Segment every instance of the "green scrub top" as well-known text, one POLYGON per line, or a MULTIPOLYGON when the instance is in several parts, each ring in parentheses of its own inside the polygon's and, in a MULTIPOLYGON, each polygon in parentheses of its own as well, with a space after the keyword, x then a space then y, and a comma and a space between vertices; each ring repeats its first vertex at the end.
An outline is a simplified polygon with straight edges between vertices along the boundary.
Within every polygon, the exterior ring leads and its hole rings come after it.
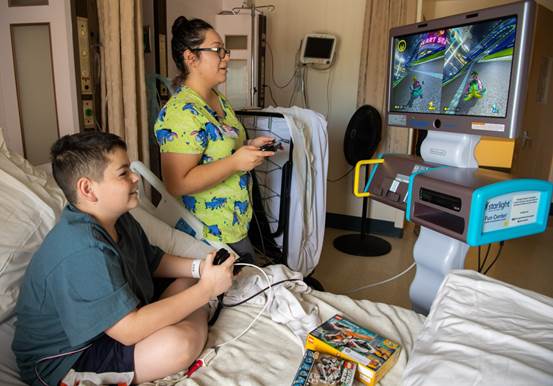
MULTIPOLYGON (((246 137, 244 128, 236 116, 232 108, 224 96, 217 92, 223 113, 222 118, 205 102, 201 96, 189 87, 182 86, 169 100, 159 113, 154 129, 161 152, 188 154, 201 154, 200 164, 206 164, 228 157, 244 144, 246 137)), ((237 172, 219 184, 201 192, 181 196, 182 202, 203 224, 203 237, 209 240, 216 240, 228 243, 234 243, 246 238, 252 214, 249 196, 249 173, 237 172)))

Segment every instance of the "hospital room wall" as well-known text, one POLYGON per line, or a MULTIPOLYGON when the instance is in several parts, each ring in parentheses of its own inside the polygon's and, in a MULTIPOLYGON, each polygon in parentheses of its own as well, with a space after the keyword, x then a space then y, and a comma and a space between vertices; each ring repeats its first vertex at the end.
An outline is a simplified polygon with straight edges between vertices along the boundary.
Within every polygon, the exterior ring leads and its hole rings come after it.
MULTIPOLYGON (((276 8, 269 16, 267 33, 270 50, 267 54, 266 67, 266 77, 277 103, 282 106, 288 106, 294 85, 281 89, 275 84, 284 85, 294 74, 295 57, 302 40, 307 33, 328 33, 337 36, 337 49, 333 66, 327 71, 307 70, 307 91, 308 107, 326 116, 328 123, 329 156, 328 179, 336 179, 344 175, 351 167, 346 161, 343 152, 343 143, 346 127, 357 106, 357 93, 360 68, 365 4, 365 0, 347 0, 347 7, 343 1, 335 0, 307 0, 293 2, 288 0, 257 0, 256 4, 263 5, 273 4, 276 8)), ((327 203, 328 225, 343 227, 342 221, 361 216, 362 200, 357 198, 352 194, 353 172, 338 182, 327 182, 327 203)), ((393 208, 376 203, 371 203, 369 217, 385 221, 387 226, 403 228, 403 215, 393 208)), ((303 100, 299 92, 294 97, 293 104, 303 107, 303 100)), ((267 103, 273 104, 272 100, 268 98, 267 103)))
MULTIPOLYGON (((256 0, 256 6, 275 5, 275 10, 267 14, 268 18, 267 42, 270 49, 266 54, 266 82, 270 85, 273 96, 279 106, 288 106, 294 86, 293 80, 287 88, 279 88, 275 84, 283 85, 292 77, 295 67, 295 57, 301 41, 307 33, 329 33, 335 35, 338 39, 335 62, 329 71, 308 70, 307 83, 308 107, 326 116, 328 122, 329 154, 328 179, 334 179, 346 173, 350 167, 343 154, 343 140, 346 127, 357 106, 357 93, 365 7, 365 0, 347 0, 347 7, 342 0, 304 0, 300 1, 280 0, 256 0)), ((214 24, 216 14, 224 8, 228 10, 235 6, 240 6, 243 1, 211 0, 200 2, 167 0, 167 22, 168 30, 177 16, 198 17, 214 24)), ((335 183, 328 183, 327 196, 327 213, 359 217, 361 212, 362 200, 355 198, 352 193, 353 172, 345 178, 335 183)), ((378 203, 371 203, 369 217, 383 220, 399 229, 403 227, 403 213, 392 208, 378 203)), ((176 75, 176 70, 168 49, 168 71, 170 77, 176 75)), ((291 103, 304 108, 299 91, 291 103)), ((266 89, 266 105, 274 104, 269 95, 266 89)), ((170 31, 168 31, 168 46, 170 43, 170 31)))
POLYGON ((3 89, 2 80, 0 76, 0 128, 3 128, 4 131, 7 126, 6 118, 5 107, 4 108, 5 103, 3 95, 4 94, 3 89))
POLYGON ((200 1, 194 0, 166 0, 167 13, 167 65, 169 78, 173 78, 178 72, 176 66, 172 58, 171 47, 171 28, 175 19, 182 15, 189 19, 198 18, 205 20, 211 25, 215 25, 215 18, 216 14, 223 10, 223 0, 204 0, 200 1))
POLYGON ((0 2, 0 126, 3 130, 7 145, 13 151, 23 155, 25 148, 27 158, 39 164, 47 160, 47 152, 41 147, 41 143, 49 143, 59 135, 74 133, 79 127, 75 70, 73 54, 73 37, 71 33, 71 0, 50 1, 48 5, 35 6, 30 3, 24 6, 10 7, 7 1, 0 2), (44 55, 41 59, 49 57, 50 67, 42 62, 16 61, 16 50, 13 45, 20 41, 14 40, 12 28, 16 26, 31 32, 30 38, 18 47, 22 58, 44 55), (24 71, 39 77, 38 81, 48 88, 42 88, 33 83, 26 83, 39 88, 40 92, 23 94, 21 89, 21 80, 30 78, 21 76, 24 71), (56 111, 42 121, 35 118, 44 116, 36 113, 41 110, 33 107, 37 99, 44 102, 41 107, 54 105, 56 111), (45 39, 43 34, 36 36, 49 42, 49 47, 33 38, 32 32, 44 33, 41 27, 47 28, 51 35, 45 39), (25 128, 28 138, 32 136, 32 142, 24 146, 24 136, 25 128), (51 81, 43 77, 43 73, 51 74, 51 81), (22 71, 20 80, 16 77, 17 70, 22 71))

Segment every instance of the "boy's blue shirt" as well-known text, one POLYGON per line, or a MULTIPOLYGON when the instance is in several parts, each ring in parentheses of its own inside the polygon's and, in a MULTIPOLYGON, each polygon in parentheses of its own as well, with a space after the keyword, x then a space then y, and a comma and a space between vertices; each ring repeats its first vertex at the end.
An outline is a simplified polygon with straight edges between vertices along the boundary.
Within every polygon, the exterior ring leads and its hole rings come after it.
MULTIPOLYGON (((34 369, 36 361, 47 356, 68 352, 85 346, 137 307, 150 303, 154 294, 152 275, 164 254, 162 250, 151 245, 139 224, 128 212, 117 219, 116 228, 120 239, 116 243, 93 217, 69 204, 63 211, 59 222, 49 233, 29 264, 22 285, 16 308, 17 319, 15 337, 12 345, 23 380, 30 384, 39 385, 34 369)), ((42 378, 52 385, 57 385, 79 357, 81 353, 39 363, 37 367, 42 378)))

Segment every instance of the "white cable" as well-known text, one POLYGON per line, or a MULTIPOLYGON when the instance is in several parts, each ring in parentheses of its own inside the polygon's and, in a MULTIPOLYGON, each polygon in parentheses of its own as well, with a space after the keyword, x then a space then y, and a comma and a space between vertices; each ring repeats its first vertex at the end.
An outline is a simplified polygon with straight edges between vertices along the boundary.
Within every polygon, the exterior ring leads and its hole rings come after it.
POLYGON ((238 339, 246 333, 260 317, 267 308, 270 302, 271 298, 274 299, 274 295, 273 290, 270 279, 266 273, 259 267, 252 264, 244 263, 236 263, 235 266, 249 266, 257 269, 264 275, 268 285, 270 292, 270 296, 268 296, 265 304, 261 311, 260 311, 248 326, 238 335, 230 340, 215 346, 214 349, 216 350, 225 345, 234 341, 238 339))
POLYGON ((409 267, 400 273, 392 277, 382 281, 375 283, 370 284, 351 290, 343 292, 342 294, 350 294, 364 289, 373 287, 384 284, 391 281, 396 279, 403 275, 409 271, 414 267, 417 265, 414 261, 409 267))
POLYGON ((34 371, 36 376, 40 383, 44 386, 49 386, 47 382, 42 378, 40 372, 37 367, 40 363, 54 359, 63 357, 75 354, 84 351, 92 346, 92 343, 84 347, 71 351, 58 354, 56 354, 44 357, 37 360, 34 365, 34 371))

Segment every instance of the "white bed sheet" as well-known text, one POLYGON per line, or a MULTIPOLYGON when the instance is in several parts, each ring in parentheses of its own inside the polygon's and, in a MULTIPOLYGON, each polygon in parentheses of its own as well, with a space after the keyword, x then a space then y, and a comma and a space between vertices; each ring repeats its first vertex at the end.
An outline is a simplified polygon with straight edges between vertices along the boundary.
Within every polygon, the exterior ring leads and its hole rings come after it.
POLYGON ((20 380, 13 352, 11 350, 11 343, 13 339, 14 329, 13 325, 14 321, 14 317, 0 324, 0 385, 5 386, 25 386, 25 384, 20 380))
MULTIPOLYGON (((290 385, 303 355, 303 342, 285 325, 276 323, 264 314, 249 332, 236 341, 222 347, 210 366, 199 370, 189 380, 177 375, 168 381, 156 381, 157 385, 169 384, 188 385, 290 385)), ((307 309, 318 307, 320 319, 325 320, 338 312, 364 326, 401 343, 403 347, 398 363, 382 381, 383 386, 398 385, 415 338, 422 326, 424 317, 408 310, 384 304, 378 304, 367 301, 355 301, 348 297, 313 291, 298 294, 307 309)), ((31 219, 42 213, 52 212, 50 224, 36 237, 42 238, 59 215, 64 203, 63 195, 51 178, 44 173, 36 170, 21 157, 8 151, 2 138, 0 129, 0 170, 11 178, 0 179, 0 186, 8 189, 19 188, 18 192, 8 191, 0 202, 11 212, 20 213, 14 205, 19 203, 31 219), (13 205, 6 200, 12 198, 13 205)), ((183 256, 202 257, 212 248, 168 226, 142 209, 138 208, 131 212, 143 226, 151 242, 170 252, 183 256)), ((1 309, 5 311, 1 316, 7 320, 0 324, 0 386, 24 386, 19 377, 11 346, 14 330, 13 309, 15 305, 15 296, 6 299, 1 309)), ((245 304, 231 309, 224 309, 209 335, 209 345, 219 344, 239 334, 257 314, 261 306, 245 304)), ((40 242, 35 242, 31 251, 27 244, 14 246, 7 259, 1 260, 0 280, 2 284, 18 283, 23 275, 25 266, 40 242)), ((0 239, 8 248, 15 226, 7 228, 5 223, 0 229, 0 239)))
MULTIPOLYGON (((201 368, 188 379, 182 378, 182 373, 145 385, 205 386, 210 385, 241 386, 267 386, 290 385, 303 355, 303 343, 285 326, 274 322, 264 314, 246 334, 236 341, 222 347, 215 358, 208 367, 201 368)), ((300 295, 306 304, 317 306, 322 320, 326 319, 337 313, 341 314, 364 326, 402 343, 403 347, 398 362, 379 384, 383 386, 399 385, 403 371, 409 358, 409 353, 424 321, 424 316, 403 308, 362 300, 353 300, 345 296, 331 294, 326 292, 314 291, 300 295)), ((228 340, 240 333, 260 310, 259 306, 246 304, 233 308, 223 309, 219 318, 210 331, 208 345, 215 345, 228 340)), ((25 385, 18 377, 13 354, 10 349, 13 327, 10 323, 3 323, 0 327, 0 386, 21 386, 25 385)))
MULTIPOLYGON (((236 341, 222 347, 215 358, 208 367, 200 369, 189 379, 183 379, 181 373, 150 384, 186 386, 196 385, 261 386, 290 385, 303 356, 303 341, 295 335, 288 326, 274 322, 268 314, 264 314, 245 335, 236 341)), ((398 362, 379 384, 383 386, 392 386, 399 385, 403 371, 417 335, 422 327, 425 317, 410 310, 381 303, 374 303, 367 300, 354 300, 346 296, 332 294, 327 292, 312 291, 305 293, 299 291, 294 294, 299 298, 305 311, 317 308, 321 320, 325 320, 338 313, 343 315, 365 327, 401 343, 403 347, 398 362)), ((159 246, 163 249, 182 256, 202 257, 210 247, 180 232, 176 231, 139 207, 131 212, 141 224, 152 243, 159 246), (187 241, 182 243, 184 237, 187 241)), ((227 341, 240 334, 259 312, 261 305, 245 304, 237 307, 224 309, 209 334, 208 347, 214 346, 227 341)))
MULTIPOLYGON (((157 385, 171 384, 186 385, 290 385, 301 359, 303 351, 303 342, 285 325, 272 321, 269 316, 263 315, 250 331, 238 340, 223 347, 209 367, 200 369, 189 379, 182 379, 182 375, 174 375, 171 381, 157 381, 157 385)), ((299 294, 306 309, 317 306, 320 318, 324 320, 339 312, 362 325, 402 343, 404 347, 397 364, 383 380, 381 384, 385 386, 398 384, 416 335, 422 327, 424 317, 406 309, 364 301, 355 301, 347 297, 316 291, 299 294)), ((211 248, 203 243, 175 230, 138 207, 132 213, 143 226, 151 242, 175 254, 202 258, 211 248)), ((243 305, 232 309, 224 309, 219 319, 209 333, 209 344, 214 345, 228 340, 240 333, 256 315, 260 309, 259 305, 243 305)), ((10 348, 13 337, 13 317, 0 325, 0 386, 24 386, 23 382, 19 379, 14 356, 10 348)), ((56 205, 55 212, 59 214, 62 205, 56 205)), ((26 200, 26 206, 31 202, 26 200)))
POLYGON ((411 360, 405 371, 403 385, 408 386, 423 385, 427 386, 460 385, 482 386, 505 385, 523 386, 544 385, 553 385, 553 299, 531 291, 518 288, 472 271, 460 270, 449 274, 442 285, 434 302, 424 327, 415 344, 411 360))
MULTIPOLYGON (((284 325, 275 323, 267 316, 262 316, 252 329, 236 341, 222 347, 215 358, 208 367, 202 368, 187 379, 178 374, 146 385, 204 386, 211 385, 240 386, 262 386, 290 385, 303 356, 303 343, 284 325)), ((317 306, 322 319, 326 320, 335 314, 339 313, 368 328, 400 342, 403 348, 396 364, 379 384, 383 386, 399 385, 403 371, 409 357, 409 353, 424 321, 424 316, 403 308, 362 300, 353 300, 349 297, 311 290, 311 294, 301 294, 303 304, 317 306)), ((225 342, 241 332, 249 323, 259 310, 259 306, 242 305, 234 308, 224 309, 209 335, 208 346, 225 342)))

